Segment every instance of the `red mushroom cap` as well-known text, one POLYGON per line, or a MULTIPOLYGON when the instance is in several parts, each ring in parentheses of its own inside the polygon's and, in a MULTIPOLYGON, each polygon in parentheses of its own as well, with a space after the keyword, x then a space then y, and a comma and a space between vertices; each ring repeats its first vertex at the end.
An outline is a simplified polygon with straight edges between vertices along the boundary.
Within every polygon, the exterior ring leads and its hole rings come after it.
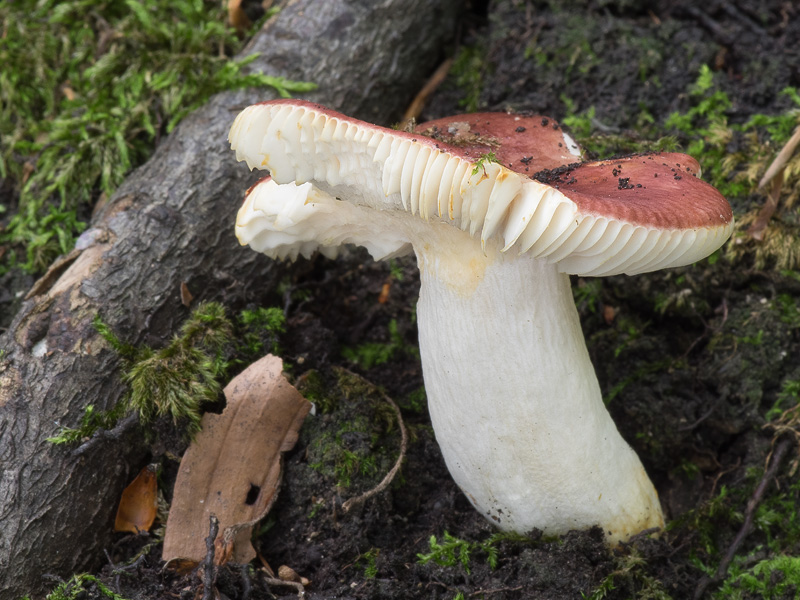
POLYGON ((641 155, 584 163, 537 174, 537 179, 557 189, 576 204, 580 213, 617 219, 636 225, 665 229, 684 229, 728 225, 734 218, 729 204, 716 189, 699 178, 699 163, 689 155, 675 153, 661 153, 641 155))
POLYGON ((581 161, 580 147, 561 128, 553 119, 537 115, 525 115, 501 113, 475 113, 465 115, 443 118, 418 125, 414 131, 447 145, 450 151, 468 159, 475 161, 491 153, 500 164, 518 173, 529 176, 546 169, 552 169, 581 161))

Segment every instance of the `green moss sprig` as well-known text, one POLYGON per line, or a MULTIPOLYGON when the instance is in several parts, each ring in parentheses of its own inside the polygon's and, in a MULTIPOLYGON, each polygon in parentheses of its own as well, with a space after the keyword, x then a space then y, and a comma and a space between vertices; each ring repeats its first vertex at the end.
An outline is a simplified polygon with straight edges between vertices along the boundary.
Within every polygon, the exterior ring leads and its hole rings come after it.
POLYGON ((216 400, 221 390, 220 380, 225 376, 228 365, 224 351, 233 338, 233 327, 220 303, 208 302, 198 306, 166 347, 157 350, 145 345, 137 347, 122 342, 98 316, 93 323, 100 334, 124 361, 122 378, 128 385, 128 392, 122 401, 108 411, 98 411, 92 406, 86 407, 80 426, 76 428, 62 428, 57 435, 48 440, 53 443, 61 444, 78 442, 92 436, 99 428, 112 429, 123 415, 135 411, 141 423, 147 423, 158 417, 170 417, 174 423, 185 422, 189 433, 199 431, 203 405, 216 400))
POLYGON ((499 559, 499 543, 505 541, 528 544, 532 542, 530 538, 511 532, 495 533, 482 542, 471 542, 456 537, 445 531, 441 541, 434 535, 429 538, 430 553, 417 553, 418 563, 425 564, 432 562, 443 567, 454 567, 460 565, 466 573, 470 573, 471 557, 477 552, 484 554, 486 562, 491 569, 497 568, 499 559))

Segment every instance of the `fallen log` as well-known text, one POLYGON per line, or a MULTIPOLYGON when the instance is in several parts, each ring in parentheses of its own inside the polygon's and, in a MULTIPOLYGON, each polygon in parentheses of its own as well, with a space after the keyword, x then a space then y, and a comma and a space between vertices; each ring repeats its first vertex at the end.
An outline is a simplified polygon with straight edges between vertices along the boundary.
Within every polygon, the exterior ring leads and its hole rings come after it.
MULTIPOLYGON (((108 437, 77 455, 45 441, 62 427, 76 427, 87 404, 106 410, 126 393, 119 376, 120 361, 91 324, 97 314, 127 343, 162 345, 188 313, 182 302, 182 286, 198 299, 228 302, 252 298, 275 283, 280 268, 256 253, 241 250, 233 235, 233 222, 244 191, 257 178, 236 162, 225 141, 232 118, 244 105, 276 97, 269 89, 221 93, 191 115, 161 144, 150 161, 132 174, 94 219, 72 253, 53 268, 31 293, 0 341, 0 590, 3 599, 42 595, 46 574, 64 575, 94 566, 111 540, 118 499, 124 487, 149 458, 137 430, 118 438, 108 437)), ((452 34, 460 3, 455 0, 387 0, 377 4, 345 0, 295 0, 264 26, 242 54, 261 53, 247 68, 272 75, 318 83, 318 90, 305 97, 367 120, 388 123, 398 119, 410 99, 442 58, 442 45, 452 34)))

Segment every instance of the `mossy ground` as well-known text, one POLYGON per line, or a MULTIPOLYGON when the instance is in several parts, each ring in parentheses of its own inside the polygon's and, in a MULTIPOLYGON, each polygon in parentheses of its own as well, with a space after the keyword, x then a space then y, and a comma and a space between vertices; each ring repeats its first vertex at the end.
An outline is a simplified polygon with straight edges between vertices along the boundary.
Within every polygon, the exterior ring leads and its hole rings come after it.
MULTIPOLYGON (((416 337, 414 310, 418 282, 413 261, 375 265, 358 251, 339 261, 300 262, 276 295, 263 298, 263 305, 286 307, 286 331, 276 339, 292 374, 319 406, 286 461, 285 480, 277 503, 258 535, 257 546, 273 568, 286 563, 311 581, 310 598, 657 598, 691 598, 703 576, 713 575, 741 527, 748 502, 763 475, 777 427, 797 428, 791 409, 800 402, 800 286, 796 197, 800 167, 787 176, 778 209, 759 244, 741 226, 725 250, 691 267, 641 276, 573 281, 586 338, 608 405, 622 433, 640 455, 658 490, 670 524, 659 539, 643 539, 609 555, 598 531, 574 532, 561 539, 500 540, 493 544, 497 563, 491 567, 487 542, 495 532, 470 506, 449 478, 427 420, 419 361, 413 351, 416 337), (399 439, 390 414, 370 386, 341 372, 340 367, 355 370, 399 402, 411 434, 407 460, 392 488, 351 515, 340 515, 340 502, 377 482, 396 456, 399 439), (453 561, 444 549, 445 532, 467 544, 453 543, 453 561), (467 567, 455 549, 472 548, 467 567), (434 552, 443 560, 420 561, 419 556, 434 552)), ((489 26, 467 19, 455 68, 422 117, 432 119, 464 110, 527 109, 561 119, 595 156, 651 148, 685 149, 697 156, 710 180, 726 192, 741 223, 750 223, 766 198, 755 187, 759 176, 798 122, 800 13, 788 3, 738 1, 700 7, 691 2, 518 2, 507 0, 491 4, 489 26)), ((723 577, 706 591, 705 598, 797 598, 800 587, 800 484, 794 471, 799 451, 794 446, 758 505, 750 532, 723 577)), ((161 573, 157 549, 131 571, 136 577, 119 576, 122 595, 129 598, 192 597, 198 580, 161 573)), ((218 589, 230 598, 244 597, 244 580, 252 581, 252 598, 291 597, 294 591, 273 586, 270 593, 253 572, 222 570, 218 589)), ((116 563, 129 559, 144 541, 127 539, 110 553, 116 563)), ((108 566, 99 574, 108 585, 118 578, 108 566)))

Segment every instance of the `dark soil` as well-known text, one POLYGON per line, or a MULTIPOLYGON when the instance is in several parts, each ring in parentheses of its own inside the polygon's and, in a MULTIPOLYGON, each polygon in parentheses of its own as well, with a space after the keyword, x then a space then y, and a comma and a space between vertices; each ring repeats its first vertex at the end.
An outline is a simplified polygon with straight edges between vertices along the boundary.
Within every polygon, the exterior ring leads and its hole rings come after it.
MULTIPOLYGON (((766 409, 773 405, 783 380, 800 377, 800 324, 791 325, 775 300, 781 296, 799 297, 797 280, 725 261, 637 277, 574 281, 586 338, 610 409, 622 433, 641 457, 658 490, 671 526, 658 540, 644 537, 613 553, 606 551, 600 531, 573 532, 561 539, 502 540, 497 543, 497 566, 491 569, 486 551, 475 549, 467 567, 421 563, 417 554, 430 552, 429 537, 450 535, 480 543, 496 532, 468 503, 448 475, 420 400, 421 368, 412 348, 416 343, 414 308, 419 283, 413 260, 379 265, 357 250, 339 261, 319 260, 297 264, 286 295, 259 299, 262 305, 287 303, 288 331, 281 339, 283 354, 299 387, 317 402, 317 414, 308 418, 296 448, 286 456, 283 489, 255 544, 273 570, 285 564, 310 581, 307 598, 487 598, 505 600, 528 598, 573 599, 604 589, 606 598, 660 597, 691 598, 704 574, 697 563, 716 565, 731 543, 768 454, 772 433, 762 429, 766 409), (341 503, 375 484, 391 466, 399 449, 398 427, 373 384, 400 403, 412 440, 400 475, 389 490, 348 515, 341 514, 341 503), (389 325, 393 319, 402 342, 387 363, 364 370, 343 358, 342 350, 371 342, 392 343, 389 325), (345 487, 336 458, 342 446, 360 458, 345 487), (721 514, 706 509, 723 487, 730 491, 721 514), (385 283, 391 286, 387 302, 377 302, 385 283), (339 367, 358 372, 371 383, 365 383, 339 367)), ((596 128, 635 136, 644 112, 660 123, 672 112, 688 110, 687 91, 704 63, 722 75, 723 89, 733 101, 729 119, 741 122, 754 113, 776 114, 789 109, 790 100, 778 92, 787 86, 800 86, 800 11, 789 2, 755 0, 653 3, 634 0, 582 2, 515 2, 492 2, 485 24, 479 9, 464 17, 462 45, 479 49, 472 78, 454 73, 430 102, 422 121, 458 113, 471 84, 479 110, 528 110, 562 119, 571 103, 580 111, 594 105, 596 128)), ((197 576, 162 572, 159 547, 121 576, 107 566, 100 575, 128 598, 195 598, 201 588, 197 576)), ((293 588, 266 585, 260 571, 222 567, 216 581, 221 598, 288 598, 297 595, 293 588)), ((753 553, 749 564, 770 557, 766 542, 782 529, 760 527, 748 536, 739 554, 753 553)), ((125 538, 109 555, 116 564, 128 560, 147 540, 125 538)), ((787 540, 783 551, 800 551, 799 540, 787 540)), ((779 482, 788 491, 786 468, 779 482)))

